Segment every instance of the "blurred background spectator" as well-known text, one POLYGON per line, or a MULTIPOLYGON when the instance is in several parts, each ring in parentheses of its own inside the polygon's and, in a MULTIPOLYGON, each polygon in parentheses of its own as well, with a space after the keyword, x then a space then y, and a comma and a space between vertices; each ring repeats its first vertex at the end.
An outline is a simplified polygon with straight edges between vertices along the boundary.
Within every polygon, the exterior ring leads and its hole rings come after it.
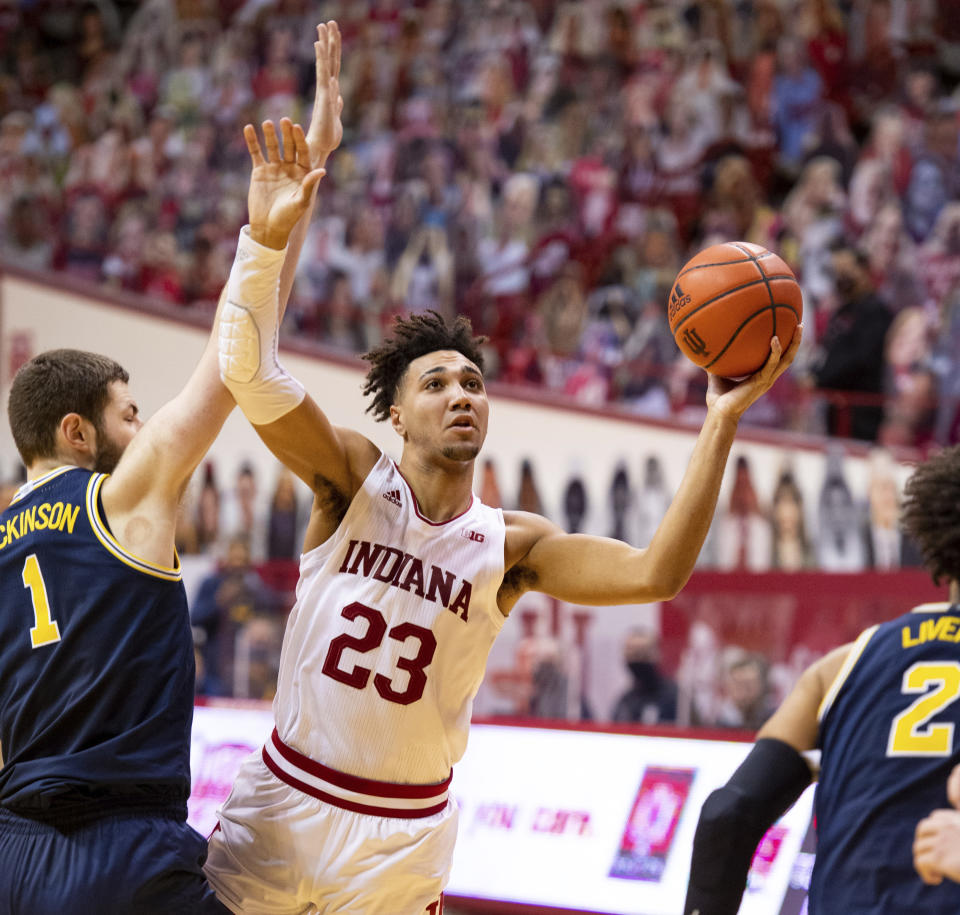
POLYGON ((768 680, 768 663, 760 653, 746 652, 736 647, 727 649, 723 676, 724 694, 715 726, 757 731, 774 711, 775 707, 768 680))
POLYGON ((623 658, 634 684, 617 699, 610 716, 614 722, 650 725, 654 724, 675 723, 677 715, 677 685, 660 669, 660 655, 659 636, 650 628, 637 628, 628 633, 623 644, 623 658))
MULTIPOLYGON (((212 681, 219 682, 234 695, 250 695, 251 659, 252 644, 269 644, 269 639, 262 634, 267 624, 258 624, 254 631, 261 634, 254 640, 248 627, 256 618, 269 620, 277 615, 279 610, 277 596, 263 581, 252 566, 248 538, 240 534, 230 540, 223 559, 216 570, 202 580, 191 602, 191 621, 204 635, 202 650, 205 672, 212 681)), ((262 685, 265 673, 257 667, 258 684, 262 685)))

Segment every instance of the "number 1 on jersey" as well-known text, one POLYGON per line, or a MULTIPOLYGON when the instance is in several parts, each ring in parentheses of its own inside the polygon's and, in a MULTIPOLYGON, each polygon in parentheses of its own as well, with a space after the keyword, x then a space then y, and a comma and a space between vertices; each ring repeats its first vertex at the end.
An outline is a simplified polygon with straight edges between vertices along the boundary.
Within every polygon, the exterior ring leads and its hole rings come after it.
POLYGON ((26 559, 22 573, 23 586, 30 591, 32 600, 35 620, 35 625, 30 631, 32 647, 37 648, 60 641, 61 637, 57 621, 52 619, 45 585, 36 555, 31 553, 26 559))

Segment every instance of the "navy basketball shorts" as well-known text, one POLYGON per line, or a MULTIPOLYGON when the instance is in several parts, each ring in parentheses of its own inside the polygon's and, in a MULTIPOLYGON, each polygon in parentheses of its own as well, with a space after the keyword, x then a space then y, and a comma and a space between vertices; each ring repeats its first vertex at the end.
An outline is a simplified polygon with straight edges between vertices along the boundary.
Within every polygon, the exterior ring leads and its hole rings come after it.
POLYGON ((185 823, 173 818, 147 815, 141 811, 104 817, 82 823, 52 825, 20 817, 0 808, 0 913, 7 915, 137 915, 222 915, 229 912, 217 901, 201 870, 206 857, 206 840, 185 823))

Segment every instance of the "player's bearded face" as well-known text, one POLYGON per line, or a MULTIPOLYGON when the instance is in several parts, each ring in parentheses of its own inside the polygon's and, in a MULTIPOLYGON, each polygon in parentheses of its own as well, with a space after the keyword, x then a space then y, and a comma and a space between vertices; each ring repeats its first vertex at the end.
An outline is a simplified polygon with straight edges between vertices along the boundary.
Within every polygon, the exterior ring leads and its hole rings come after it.
POLYGON ((105 429, 97 428, 97 446, 94 458, 94 470, 99 473, 112 473, 116 467, 127 445, 112 439, 105 429))
POLYGON ((125 383, 120 381, 115 381, 110 383, 110 398, 95 426, 96 432, 96 446, 94 454, 94 468, 97 472, 110 473, 115 469, 126 448, 142 424, 138 413, 138 409, 125 383))

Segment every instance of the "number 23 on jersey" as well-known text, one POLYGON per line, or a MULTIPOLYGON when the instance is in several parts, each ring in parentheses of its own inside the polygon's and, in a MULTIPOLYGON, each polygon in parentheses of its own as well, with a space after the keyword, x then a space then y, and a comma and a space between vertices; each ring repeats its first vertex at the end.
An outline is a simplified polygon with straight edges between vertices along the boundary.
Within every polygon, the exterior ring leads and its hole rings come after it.
POLYGON ((385 636, 405 645, 409 639, 419 644, 415 657, 399 657, 396 662, 397 668, 408 673, 406 687, 398 690, 391 678, 379 673, 373 677, 374 687, 380 696, 388 701, 403 705, 411 704, 422 697, 427 681, 425 669, 432 661, 437 645, 433 631, 409 622, 401 623, 387 631, 387 623, 380 611, 355 601, 341 611, 341 616, 352 622, 360 619, 366 622, 365 632, 361 635, 344 634, 332 639, 322 667, 324 674, 348 686, 361 690, 366 687, 372 672, 370 668, 357 664, 348 670, 341 666, 342 656, 348 648, 364 655, 380 647, 385 636))

